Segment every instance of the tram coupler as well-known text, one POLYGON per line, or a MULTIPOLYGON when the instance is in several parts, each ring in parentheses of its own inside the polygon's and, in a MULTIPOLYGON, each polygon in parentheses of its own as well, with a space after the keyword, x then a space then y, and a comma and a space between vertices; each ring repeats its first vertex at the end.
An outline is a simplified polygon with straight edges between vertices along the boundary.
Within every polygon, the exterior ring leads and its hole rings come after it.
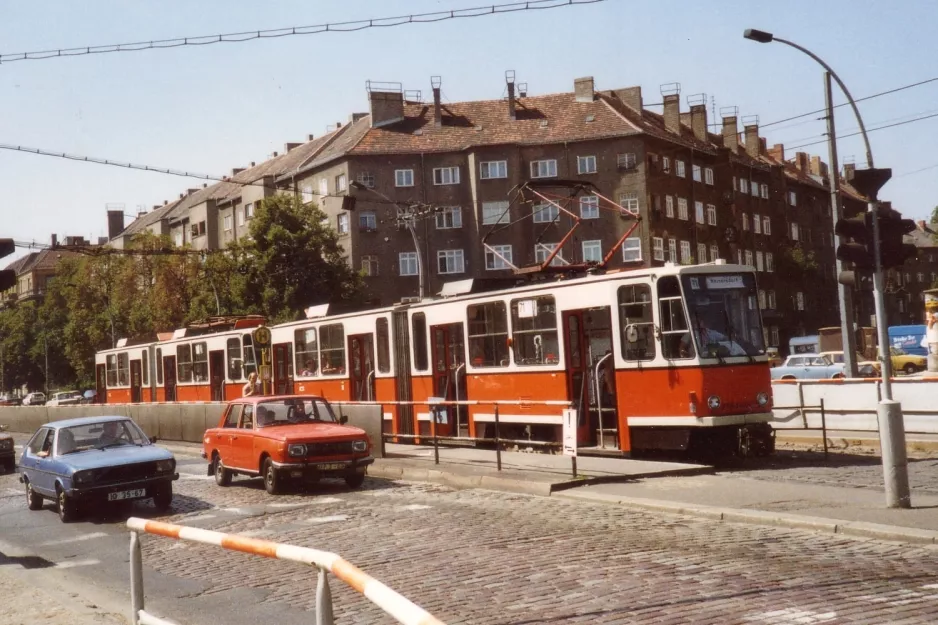
POLYGON ((737 455, 744 458, 749 457, 763 457, 773 454, 775 450, 775 440, 776 434, 773 428, 767 423, 754 423, 741 426, 738 430, 737 455))

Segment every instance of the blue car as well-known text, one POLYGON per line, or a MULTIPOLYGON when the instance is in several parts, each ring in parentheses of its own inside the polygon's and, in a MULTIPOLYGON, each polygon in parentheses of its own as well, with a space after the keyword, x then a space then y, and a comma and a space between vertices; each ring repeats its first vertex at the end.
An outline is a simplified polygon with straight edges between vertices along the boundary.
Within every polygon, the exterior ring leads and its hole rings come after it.
POLYGON ((45 499, 56 501, 59 517, 64 523, 73 520, 82 509, 88 510, 117 502, 152 498, 158 511, 166 511, 173 501, 172 482, 178 478, 175 459, 171 452, 155 445, 131 419, 125 417, 101 416, 58 421, 41 426, 25 446, 20 462, 21 481, 25 486, 28 509, 41 510, 45 499))

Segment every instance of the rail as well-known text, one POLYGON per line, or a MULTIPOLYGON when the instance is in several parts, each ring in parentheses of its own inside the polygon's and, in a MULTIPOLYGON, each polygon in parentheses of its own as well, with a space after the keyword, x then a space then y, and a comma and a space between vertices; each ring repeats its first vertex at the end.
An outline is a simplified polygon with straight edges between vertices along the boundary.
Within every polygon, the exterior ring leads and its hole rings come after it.
POLYGON ((259 539, 131 517, 126 523, 130 531, 131 625, 177 625, 171 621, 155 616, 145 610, 141 551, 139 534, 143 533, 210 545, 263 557, 295 562, 316 567, 318 571, 316 594, 316 625, 334 625, 333 604, 328 579, 329 572, 366 598, 403 625, 444 625, 441 621, 397 592, 375 579, 334 553, 259 539))
POLYGON ((795 410, 800 414, 804 426, 799 428, 792 427, 787 429, 811 431, 822 431, 823 448, 825 460, 829 459, 829 453, 827 437, 826 410, 823 397, 819 399, 819 405, 815 406, 811 405, 805 405, 803 399, 803 394, 799 392, 799 397, 800 401, 798 406, 774 406, 773 410, 795 410), (821 427, 812 427, 808 425, 807 412, 812 410, 819 410, 821 422, 821 427))

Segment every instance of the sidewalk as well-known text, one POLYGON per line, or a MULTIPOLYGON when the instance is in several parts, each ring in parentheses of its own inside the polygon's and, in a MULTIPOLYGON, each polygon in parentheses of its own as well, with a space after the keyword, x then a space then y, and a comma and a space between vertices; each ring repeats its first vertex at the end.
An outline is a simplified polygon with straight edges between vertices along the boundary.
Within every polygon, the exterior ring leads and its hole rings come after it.
MULTIPOLYGON (((880 447, 879 433, 874 431, 827 430, 827 436, 829 448, 841 450, 855 448, 879 451, 880 447)), ((781 448, 784 444, 807 445, 820 449, 822 445, 821 432, 816 430, 801 430, 780 428, 775 430, 777 442, 781 448)), ((921 453, 926 454, 938 452, 938 435, 921 433, 906 433, 906 444, 907 452, 910 456, 921 453)))
MULTIPOLYGON (((114 614, 87 600, 80 597, 77 592, 68 592, 59 587, 51 588, 41 586, 41 578, 31 576, 29 571, 23 570, 20 565, 6 562, 0 557, 0 586, 4 597, 0 604, 0 623, 40 625, 48 624, 89 625, 126 625, 128 622, 124 615, 114 614)), ((127 603, 129 613, 129 599, 127 603)))

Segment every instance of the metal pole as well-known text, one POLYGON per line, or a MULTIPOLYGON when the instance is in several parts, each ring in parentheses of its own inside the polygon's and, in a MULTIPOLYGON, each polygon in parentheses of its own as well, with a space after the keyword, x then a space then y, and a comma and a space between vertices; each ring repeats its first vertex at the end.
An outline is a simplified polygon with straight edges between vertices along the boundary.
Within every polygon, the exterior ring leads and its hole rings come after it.
POLYGON ((328 572, 324 569, 320 567, 318 576, 316 594, 316 625, 334 625, 333 603, 330 589, 327 578, 328 572))
POLYGON ((131 620, 131 625, 139 625, 139 612, 144 609, 144 597, 142 567, 142 557, 138 532, 130 531, 130 574, 131 596, 131 605, 132 609, 131 620))
POLYGON ((419 297, 422 301, 425 293, 424 270, 422 256, 417 235, 413 223, 414 218, 412 215, 408 215, 403 218, 412 237, 416 254, 418 274, 418 291, 419 297))
POLYGON ((572 465, 572 474, 573 478, 576 478, 577 474, 577 458, 575 455, 571 457, 572 465))
POLYGON ((439 458, 438 441, 436 433, 436 423, 440 409, 436 406, 431 406, 430 414, 431 422, 431 435, 433 443, 435 464, 439 464, 439 458))
MULTIPOLYGON (((843 217, 841 207, 839 195, 839 168, 836 141, 835 124, 832 96, 831 73, 825 71, 825 94, 829 156, 829 184, 831 196, 831 213, 834 226, 843 217)), ((854 313, 852 297, 852 289, 838 281, 838 295, 844 356, 845 372, 848 378, 856 378, 858 374, 856 358, 856 338, 854 326, 854 313)), ((838 278, 843 270, 843 263, 835 254, 836 272, 838 278)), ((835 244, 845 242, 838 239, 835 244)))
POLYGON ((826 416, 824 400, 825 399, 821 398, 820 403, 822 433, 823 447, 825 460, 828 460, 828 446, 827 439, 826 416))
POLYGON ((497 471, 502 471, 502 465, 500 444, 499 440, 500 436, 500 431, 499 412, 498 405, 496 402, 494 410, 495 434, 496 457, 497 463, 497 471))

